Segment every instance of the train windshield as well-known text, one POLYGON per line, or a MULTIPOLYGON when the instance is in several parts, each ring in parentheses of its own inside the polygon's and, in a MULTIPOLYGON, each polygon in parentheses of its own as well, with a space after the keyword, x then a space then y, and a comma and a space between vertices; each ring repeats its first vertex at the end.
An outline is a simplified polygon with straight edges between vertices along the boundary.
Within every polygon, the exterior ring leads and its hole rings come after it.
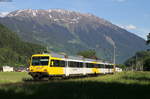
POLYGON ((48 65, 49 61, 49 57, 47 56, 43 56, 41 57, 32 57, 32 65, 35 66, 43 66, 48 65))

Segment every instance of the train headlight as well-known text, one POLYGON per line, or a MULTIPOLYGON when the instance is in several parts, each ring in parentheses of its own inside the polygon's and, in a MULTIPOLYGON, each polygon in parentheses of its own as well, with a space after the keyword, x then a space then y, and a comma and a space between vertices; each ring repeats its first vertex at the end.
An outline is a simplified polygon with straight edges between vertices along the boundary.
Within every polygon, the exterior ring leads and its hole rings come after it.
POLYGON ((47 69, 44 69, 44 72, 47 72, 47 69))

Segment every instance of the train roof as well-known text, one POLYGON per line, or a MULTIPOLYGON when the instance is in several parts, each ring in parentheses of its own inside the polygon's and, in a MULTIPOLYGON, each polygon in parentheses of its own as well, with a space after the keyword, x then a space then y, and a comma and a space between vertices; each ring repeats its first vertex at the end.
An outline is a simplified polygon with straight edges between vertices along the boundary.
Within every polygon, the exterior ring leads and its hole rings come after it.
POLYGON ((64 58, 65 58, 65 55, 61 54, 58 54, 53 52, 49 54, 51 55, 51 57, 64 58))
POLYGON ((66 53, 57 54, 59 53, 52 52, 50 53, 36 54, 32 56, 36 56, 40 55, 41 57, 41 55, 48 56, 50 55, 52 57, 61 58, 62 59, 66 59, 70 61, 80 61, 89 63, 93 62, 91 63, 96 63, 109 64, 113 64, 111 63, 102 61, 102 60, 91 59, 89 58, 85 58, 82 56, 68 56, 64 54, 66 53))

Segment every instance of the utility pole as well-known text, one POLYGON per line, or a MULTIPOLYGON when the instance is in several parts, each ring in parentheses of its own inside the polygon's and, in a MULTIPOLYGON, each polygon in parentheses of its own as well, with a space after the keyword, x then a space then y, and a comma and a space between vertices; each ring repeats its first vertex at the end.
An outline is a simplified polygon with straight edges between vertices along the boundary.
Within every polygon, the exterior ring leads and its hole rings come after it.
POLYGON ((135 64, 136 68, 135 68, 137 72, 138 66, 138 57, 136 52, 135 59, 135 64))
POLYGON ((113 57, 114 55, 113 60, 114 68, 114 72, 117 70, 115 70, 116 58, 116 47, 114 43, 113 46, 114 50, 114 54, 113 57))
POLYGON ((114 54, 113 57, 113 61, 114 67, 113 66, 114 69, 114 73, 115 71, 115 65, 116 61, 115 63, 116 59, 116 46, 115 41, 112 41, 114 40, 110 37, 106 36, 106 40, 112 45, 114 50, 113 53, 114 54))

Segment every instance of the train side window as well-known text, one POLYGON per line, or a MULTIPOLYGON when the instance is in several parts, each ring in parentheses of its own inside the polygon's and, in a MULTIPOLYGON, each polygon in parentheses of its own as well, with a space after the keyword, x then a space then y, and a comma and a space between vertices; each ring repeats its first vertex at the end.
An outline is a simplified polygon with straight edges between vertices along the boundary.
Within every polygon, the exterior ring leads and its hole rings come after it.
POLYGON ((74 62, 74 67, 79 67, 79 62, 74 62))
POLYGON ((109 68, 109 66, 107 65, 105 65, 105 68, 109 68))
POLYGON ((105 64, 106 68, 111 69, 113 68, 113 65, 106 65, 105 64))
POLYGON ((77 66, 75 67, 80 67, 80 63, 78 62, 76 62, 76 64, 77 66))
POLYGON ((94 68, 100 68, 99 65, 100 64, 94 64, 94 68))
POLYGON ((70 68, 71 67, 75 67, 80 68, 78 67, 83 67, 83 63, 81 62, 76 62, 70 61, 68 63, 70 68))
POLYGON ((78 68, 79 66, 79 68, 83 67, 83 63, 81 62, 76 62, 78 68))
POLYGON ((103 68, 105 67, 104 64, 99 64, 100 66, 98 67, 103 68))
POLYGON ((90 63, 86 63, 86 67, 89 68, 93 68, 94 66, 94 64, 90 63))
POLYGON ((74 67, 74 62, 70 61, 68 63, 69 67, 74 67))
POLYGON ((76 62, 75 61, 73 67, 78 67, 78 63, 76 62))
POLYGON ((101 64, 97 64, 99 69, 100 67, 101 69, 101 64))
POLYGON ((90 67, 93 68, 94 68, 94 64, 90 63, 90 67))
POLYGON ((85 64, 88 69, 88 63, 85 64))
POLYGON ((60 66, 58 67, 65 67, 65 61, 60 61, 60 66))
POLYGON ((110 65, 112 70, 113 66, 113 65, 110 65))
POLYGON ((59 62, 61 61, 57 60, 54 60, 54 67, 59 67, 59 62))
POLYGON ((90 64, 88 63, 85 65, 89 68, 90 68, 90 64))
POLYGON ((83 67, 83 63, 81 61, 79 64, 79 67, 83 67))
POLYGON ((55 60, 51 60, 51 62, 50 66, 55 67, 65 67, 65 61, 55 60))

